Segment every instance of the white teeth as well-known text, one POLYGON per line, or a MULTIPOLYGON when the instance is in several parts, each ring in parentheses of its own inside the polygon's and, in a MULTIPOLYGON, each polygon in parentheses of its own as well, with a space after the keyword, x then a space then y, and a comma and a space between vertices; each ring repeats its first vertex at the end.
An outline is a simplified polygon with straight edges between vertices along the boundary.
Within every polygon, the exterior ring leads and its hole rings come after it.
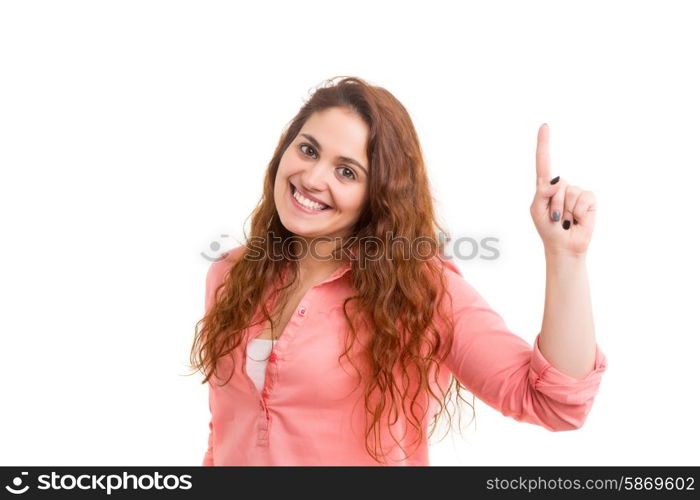
POLYGON ((295 189, 293 195, 296 200, 301 204, 307 208, 314 210, 323 210, 326 206, 312 201, 306 198, 299 194, 298 190, 295 189))

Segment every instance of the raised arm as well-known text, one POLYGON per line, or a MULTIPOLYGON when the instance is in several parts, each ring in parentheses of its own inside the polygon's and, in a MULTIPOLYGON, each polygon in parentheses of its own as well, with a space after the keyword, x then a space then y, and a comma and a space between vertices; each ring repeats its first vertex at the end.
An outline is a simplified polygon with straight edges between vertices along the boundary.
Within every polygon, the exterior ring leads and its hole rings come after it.
POLYGON ((523 339, 510 332, 504 321, 463 277, 451 262, 448 273, 454 298, 451 314, 455 322, 455 342, 445 363, 455 376, 479 398, 505 415, 555 431, 576 429, 582 426, 591 408, 608 361, 595 340, 585 258, 595 223, 595 198, 592 192, 570 185, 558 176, 551 179, 548 124, 543 124, 538 131, 536 154, 536 191, 530 210, 533 221, 544 245, 547 271, 543 323, 532 347, 523 339))
POLYGON ((536 172, 536 191, 530 210, 533 221, 543 243, 546 262, 546 280, 545 303, 539 346, 543 354, 556 368, 573 377, 580 378, 590 371, 594 365, 596 340, 586 265, 586 257, 595 224, 596 202, 594 193, 569 184, 558 176, 550 180, 551 174, 549 147, 549 126, 543 123, 538 132, 535 158, 536 172))

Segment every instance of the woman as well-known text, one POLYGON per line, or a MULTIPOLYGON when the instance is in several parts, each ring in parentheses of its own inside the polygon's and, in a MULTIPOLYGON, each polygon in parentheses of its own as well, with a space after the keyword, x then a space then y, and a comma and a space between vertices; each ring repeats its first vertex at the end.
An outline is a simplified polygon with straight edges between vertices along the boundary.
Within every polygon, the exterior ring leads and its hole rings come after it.
POLYGON ((606 360, 595 340, 584 258, 594 225, 595 203, 594 195, 556 177, 550 181, 547 125, 540 127, 536 157, 537 185, 530 213, 544 244, 547 267, 546 301, 542 327, 533 347, 508 330, 503 320, 445 258, 419 142, 408 112, 393 95, 358 78, 348 77, 318 88, 286 128, 266 171, 262 198, 252 214, 251 232, 244 243, 210 266, 206 281, 205 316, 198 322, 191 355, 192 365, 204 373, 209 384, 210 434, 203 465, 428 465, 428 440, 450 396, 464 388, 506 416, 557 431, 581 428, 597 393, 606 360))

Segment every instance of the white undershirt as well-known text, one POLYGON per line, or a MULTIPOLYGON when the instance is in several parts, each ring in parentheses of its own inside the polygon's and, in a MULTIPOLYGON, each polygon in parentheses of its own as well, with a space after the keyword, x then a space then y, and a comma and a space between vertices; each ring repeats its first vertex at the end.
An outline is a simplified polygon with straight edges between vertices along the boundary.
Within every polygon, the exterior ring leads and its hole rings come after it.
POLYGON ((273 343, 272 339, 265 339, 255 338, 248 343, 247 350, 248 358, 246 361, 246 371, 255 384, 259 391, 261 391, 264 383, 266 367, 268 362, 268 358, 271 352, 273 343))

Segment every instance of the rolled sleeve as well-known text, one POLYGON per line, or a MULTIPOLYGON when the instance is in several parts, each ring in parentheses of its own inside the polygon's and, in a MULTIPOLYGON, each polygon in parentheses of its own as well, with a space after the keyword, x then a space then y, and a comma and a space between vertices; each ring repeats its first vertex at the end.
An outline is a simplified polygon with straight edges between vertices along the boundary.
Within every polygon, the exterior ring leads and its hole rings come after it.
POLYGON ((529 376, 531 385, 551 399, 566 405, 577 405, 584 404, 592 399, 597 395, 601 381, 603 372, 607 369, 607 358, 597 343, 593 369, 583 379, 578 379, 565 374, 556 368, 544 357, 539 348, 539 342, 540 334, 538 334, 535 341, 530 364, 529 376))
POLYGON ((539 333, 533 346, 509 330, 504 320, 470 284, 458 272, 450 273, 450 291, 453 297, 451 316, 455 326, 453 342, 445 360, 446 366, 463 385, 478 398, 507 417, 544 427, 551 431, 573 430, 581 427, 590 411, 601 382, 602 373, 607 369, 607 359, 596 343, 596 356, 593 370, 582 379, 576 379, 561 372, 548 362, 539 349, 539 333))

